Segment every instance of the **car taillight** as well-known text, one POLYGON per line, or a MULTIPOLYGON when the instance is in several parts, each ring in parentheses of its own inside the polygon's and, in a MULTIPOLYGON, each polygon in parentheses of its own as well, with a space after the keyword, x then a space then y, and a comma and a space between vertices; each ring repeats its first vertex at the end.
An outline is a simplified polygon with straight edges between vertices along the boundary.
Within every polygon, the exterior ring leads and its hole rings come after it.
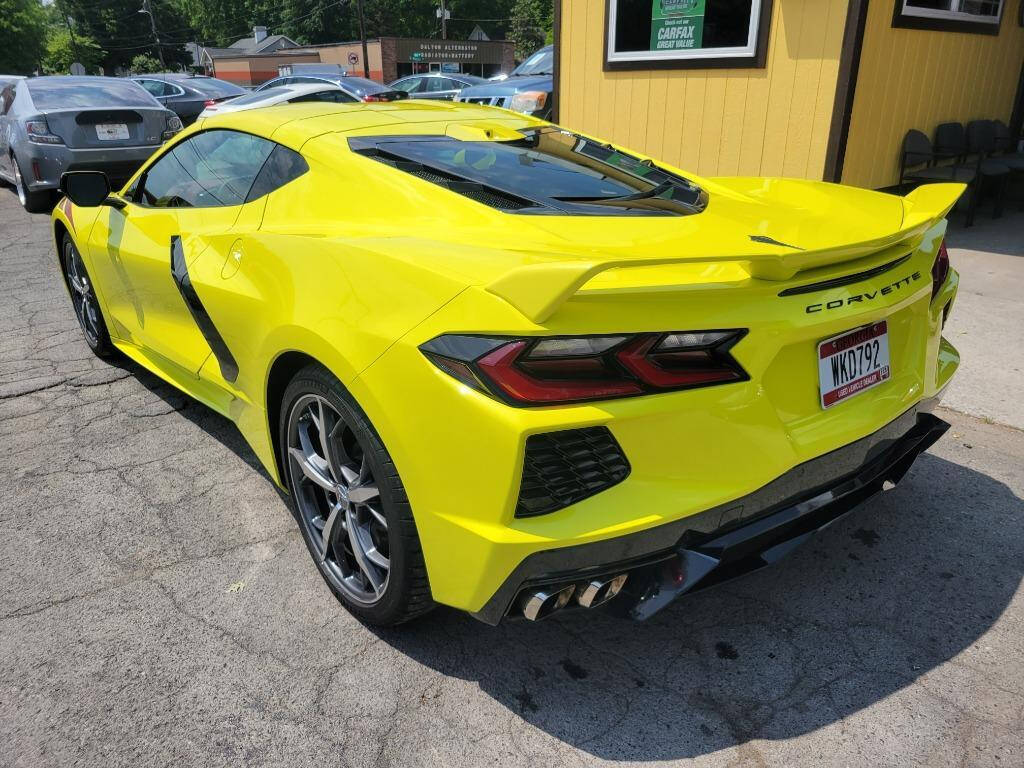
POLYGON ((207 99, 204 103, 204 108, 208 108, 207 109, 215 107, 218 102, 213 99, 207 99))
POLYGON ((63 139, 59 136, 51 133, 45 119, 26 121, 25 128, 28 140, 33 143, 44 144, 64 144, 63 139))
POLYGON ((728 350, 747 333, 745 329, 732 330, 628 334, 601 336, 521 338, 443 335, 421 346, 421 351, 440 369, 469 387, 517 405, 546 405, 619 398, 748 380, 748 376, 728 350))
POLYGON ((932 293, 933 298, 938 294, 947 279, 950 267, 950 260, 944 239, 940 245, 934 264, 932 267, 932 276, 933 280, 932 293))

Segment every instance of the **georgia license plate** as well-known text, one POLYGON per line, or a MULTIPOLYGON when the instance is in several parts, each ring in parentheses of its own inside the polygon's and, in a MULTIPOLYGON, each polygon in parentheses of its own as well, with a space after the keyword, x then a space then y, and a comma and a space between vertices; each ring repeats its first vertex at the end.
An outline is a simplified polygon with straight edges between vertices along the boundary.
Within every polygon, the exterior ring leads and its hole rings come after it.
POLYGON ((99 140, 125 140, 131 138, 126 124, 96 124, 95 129, 99 140))
POLYGON ((890 359, 886 321, 880 321, 870 326, 864 327, 821 342, 818 346, 820 398, 822 408, 826 409, 841 401, 877 385, 890 378, 890 359))

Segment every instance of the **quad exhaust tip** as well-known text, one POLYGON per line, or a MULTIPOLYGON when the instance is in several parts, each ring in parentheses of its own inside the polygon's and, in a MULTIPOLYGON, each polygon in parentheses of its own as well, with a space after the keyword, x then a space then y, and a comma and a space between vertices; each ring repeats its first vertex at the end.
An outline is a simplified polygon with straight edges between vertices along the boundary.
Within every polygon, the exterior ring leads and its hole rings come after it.
POLYGON ((524 617, 531 621, 538 621, 546 618, 569 603, 575 591, 575 585, 569 585, 558 590, 550 589, 542 589, 526 594, 522 608, 524 617))
POLYGON ((526 593, 521 600, 522 615, 529 621, 540 621, 566 606, 575 597, 578 604, 585 608, 595 608, 609 601, 620 592, 626 581, 628 574, 621 574, 611 578, 596 579, 580 586, 572 584, 560 588, 548 587, 526 593))
POLYGON ((577 601, 583 608, 592 608, 600 606, 613 598, 620 592, 626 581, 628 574, 624 573, 609 579, 600 579, 591 581, 581 590, 577 590, 577 601))

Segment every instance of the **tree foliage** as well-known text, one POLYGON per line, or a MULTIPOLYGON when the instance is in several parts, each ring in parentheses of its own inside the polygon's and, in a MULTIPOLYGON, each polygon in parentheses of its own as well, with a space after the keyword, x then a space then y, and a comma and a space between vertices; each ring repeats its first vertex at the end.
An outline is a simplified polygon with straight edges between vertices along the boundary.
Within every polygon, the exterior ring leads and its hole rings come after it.
POLYGON ((553 5, 551 0, 516 0, 512 11, 512 15, 509 27, 509 37, 516 42, 516 55, 517 59, 523 59, 545 44, 553 25, 553 5))
MULTIPOLYGON (((117 68, 127 68, 134 57, 143 53, 159 58, 148 15, 140 12, 141 0, 105 0, 101 5, 92 0, 56 0, 56 8, 70 17, 76 36, 92 38, 105 52, 101 63, 106 74, 113 74, 117 68)), ((169 68, 177 69, 179 65, 191 63, 191 57, 183 47, 183 42, 190 38, 190 26, 184 15, 172 4, 162 1, 150 3, 161 38, 161 50, 169 68)))
POLYGON ((105 54, 92 38, 85 35, 76 35, 73 42, 66 25, 61 25, 55 20, 51 25, 46 43, 46 50, 43 60, 43 71, 47 74, 69 74, 73 62, 79 62, 85 67, 87 74, 96 74, 105 54))
POLYGON ((47 18, 44 10, 37 0, 0 0, 0 72, 7 74, 30 74, 39 68, 44 54, 47 34, 47 18))
POLYGON ((132 58, 129 68, 132 73, 136 74, 153 73, 162 71, 162 67, 159 60, 148 54, 138 54, 132 58))

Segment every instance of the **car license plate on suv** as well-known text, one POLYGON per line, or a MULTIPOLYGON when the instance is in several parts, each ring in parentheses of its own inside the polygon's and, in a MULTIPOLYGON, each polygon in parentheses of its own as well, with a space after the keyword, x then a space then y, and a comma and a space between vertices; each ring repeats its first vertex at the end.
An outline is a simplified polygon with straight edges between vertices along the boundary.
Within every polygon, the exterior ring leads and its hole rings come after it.
POLYGON ((131 138, 126 124, 97 124, 95 126, 98 139, 107 141, 114 140, 125 140, 131 138))
POLYGON ((826 409, 841 401, 877 385, 890 378, 890 359, 886 321, 881 321, 872 325, 848 332, 824 341, 818 345, 818 357, 821 406, 826 409))

